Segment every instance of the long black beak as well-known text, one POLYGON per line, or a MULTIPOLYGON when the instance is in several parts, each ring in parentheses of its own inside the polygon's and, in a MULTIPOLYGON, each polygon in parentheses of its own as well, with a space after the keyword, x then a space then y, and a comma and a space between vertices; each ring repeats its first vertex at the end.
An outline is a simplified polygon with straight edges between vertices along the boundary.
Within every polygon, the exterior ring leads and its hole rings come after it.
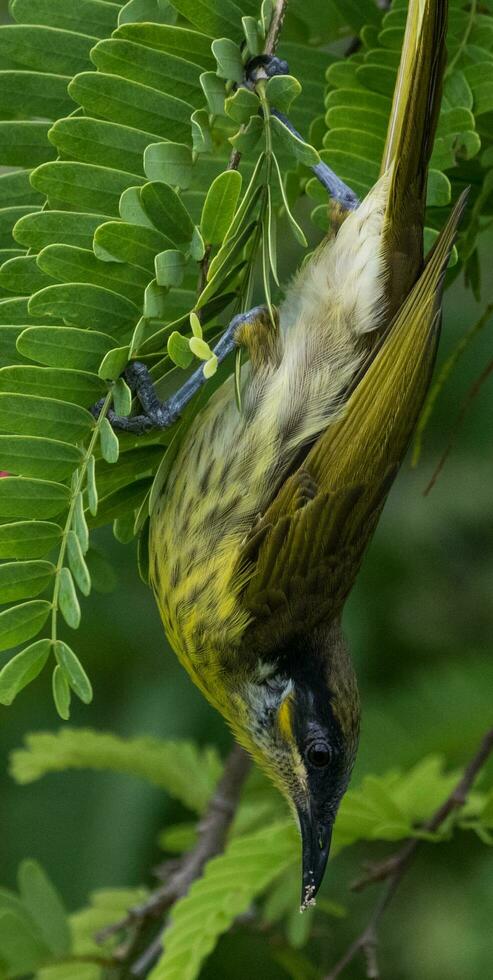
POLYGON ((329 854, 332 835, 332 823, 323 822, 319 821, 315 813, 300 809, 298 811, 302 840, 302 886, 301 905, 302 911, 311 905, 319 889, 323 879, 329 854))

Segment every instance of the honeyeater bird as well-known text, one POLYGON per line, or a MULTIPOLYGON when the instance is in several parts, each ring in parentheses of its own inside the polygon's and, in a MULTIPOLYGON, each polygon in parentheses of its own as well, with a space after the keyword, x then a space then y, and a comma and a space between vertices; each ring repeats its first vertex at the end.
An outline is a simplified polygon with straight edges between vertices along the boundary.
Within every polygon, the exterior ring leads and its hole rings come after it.
MULTIPOLYGON (((186 431, 151 515, 149 545, 150 579, 169 640, 195 684, 226 719, 236 737, 286 796, 298 820, 302 839, 303 903, 311 902, 325 871, 335 816, 349 780, 358 742, 360 710, 356 678, 341 631, 341 614, 390 487, 405 453, 429 384, 439 337, 442 283, 465 198, 459 199, 427 258, 423 260, 423 227, 428 167, 439 110, 445 62, 446 0, 410 0, 402 53, 379 180, 359 206, 345 208, 343 195, 333 209, 333 228, 288 289, 275 325, 262 307, 236 318, 217 349, 221 357, 236 344, 245 348, 250 358, 243 372, 243 405, 238 410, 232 377, 215 392, 186 431)), ((147 385, 143 366, 133 365, 133 385, 153 421, 166 426, 176 415, 176 405, 160 405, 147 385)))

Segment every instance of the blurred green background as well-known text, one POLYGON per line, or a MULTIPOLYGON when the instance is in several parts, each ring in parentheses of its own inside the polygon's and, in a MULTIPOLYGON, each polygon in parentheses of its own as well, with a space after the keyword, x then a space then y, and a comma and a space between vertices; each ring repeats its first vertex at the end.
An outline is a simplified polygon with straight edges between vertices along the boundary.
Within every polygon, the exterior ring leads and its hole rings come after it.
MULTIPOLYGON (((406 464, 397 480, 345 614, 345 629, 357 664, 363 704, 362 742, 352 785, 368 773, 409 766, 431 751, 443 754, 451 767, 463 764, 492 720, 493 552, 492 494, 493 480, 493 380, 486 383, 471 406, 448 461, 432 493, 425 498, 422 493, 447 441, 462 398, 491 358, 493 319, 471 345, 441 395, 426 434, 421 462, 415 471, 406 464)), ((8 756, 28 732, 58 729, 47 673, 20 696, 13 708, 0 708, 1 886, 14 887, 17 864, 28 855, 44 864, 72 910, 84 904, 92 888, 150 883, 149 870, 160 860, 157 835, 166 824, 180 819, 182 811, 161 792, 127 777, 82 772, 53 775, 26 787, 17 787, 8 775, 8 756)), ((71 726, 88 726, 124 735, 145 734, 218 743, 225 753, 231 740, 223 722, 197 692, 167 646, 153 598, 137 576, 134 545, 120 546, 105 532, 97 542, 111 560, 119 579, 115 592, 86 599, 77 650, 95 684, 95 699, 90 708, 74 702, 71 726)), ((380 940, 383 976, 395 980, 485 980, 492 975, 493 854, 471 834, 461 834, 447 844, 424 846, 384 921, 380 940)), ((347 918, 328 920, 313 940, 315 957, 333 964, 363 924, 376 895, 371 889, 359 896, 348 896, 347 885, 357 875, 362 861, 388 853, 388 847, 370 844, 346 851, 329 867, 323 895, 348 907, 347 918)), ((202 976, 223 980, 277 980, 288 975, 269 960, 268 939, 243 927, 221 941, 202 976)), ((441 363, 493 296, 491 276, 479 305, 457 280, 446 293, 441 363)), ((293 270, 300 256, 294 247, 283 259, 285 280, 293 270)), ((491 268, 492 237, 483 239, 483 269, 491 268)), ((344 975, 355 980, 363 974, 359 962, 344 975)))

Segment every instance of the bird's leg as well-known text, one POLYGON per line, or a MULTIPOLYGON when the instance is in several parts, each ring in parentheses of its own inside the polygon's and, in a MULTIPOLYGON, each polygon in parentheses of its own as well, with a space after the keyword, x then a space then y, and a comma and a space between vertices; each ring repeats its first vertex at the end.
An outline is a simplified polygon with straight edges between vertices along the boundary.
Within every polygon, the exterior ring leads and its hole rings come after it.
MULTIPOLYGON (((143 413, 129 418, 121 417, 110 411, 107 416, 113 428, 137 434, 143 434, 154 428, 163 429, 172 426, 182 413, 187 404, 204 383, 206 379, 204 375, 202 365, 197 368, 177 392, 164 402, 159 399, 148 369, 143 363, 135 361, 128 366, 124 374, 125 379, 138 398, 143 409, 143 413)), ((265 319, 265 307, 259 306, 234 317, 222 336, 213 349, 219 364, 238 346, 246 344, 242 336, 245 326, 261 318, 265 319)), ((93 415, 97 412, 98 406, 94 406, 93 415)))
MULTIPOLYGON (((311 170, 333 199, 346 211, 355 210, 360 203, 359 199, 352 189, 348 187, 326 163, 321 161, 320 163, 312 166, 311 170)), ((245 86, 252 89, 258 80, 284 74, 289 74, 289 67, 287 62, 273 55, 260 55, 250 60, 245 67, 245 86)), ((297 137, 302 141, 303 138, 291 123, 287 116, 273 107, 270 114, 277 118, 297 137)))

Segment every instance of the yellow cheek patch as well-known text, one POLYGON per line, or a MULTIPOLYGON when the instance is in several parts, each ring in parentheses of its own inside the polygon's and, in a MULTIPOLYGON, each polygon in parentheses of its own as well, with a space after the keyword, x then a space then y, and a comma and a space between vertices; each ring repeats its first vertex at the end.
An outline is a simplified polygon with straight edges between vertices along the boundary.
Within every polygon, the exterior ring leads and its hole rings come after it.
POLYGON ((292 728, 293 716, 292 712, 293 706, 293 695, 289 693, 278 709, 277 718, 278 727, 281 734, 286 741, 290 742, 294 741, 294 737, 292 728))

